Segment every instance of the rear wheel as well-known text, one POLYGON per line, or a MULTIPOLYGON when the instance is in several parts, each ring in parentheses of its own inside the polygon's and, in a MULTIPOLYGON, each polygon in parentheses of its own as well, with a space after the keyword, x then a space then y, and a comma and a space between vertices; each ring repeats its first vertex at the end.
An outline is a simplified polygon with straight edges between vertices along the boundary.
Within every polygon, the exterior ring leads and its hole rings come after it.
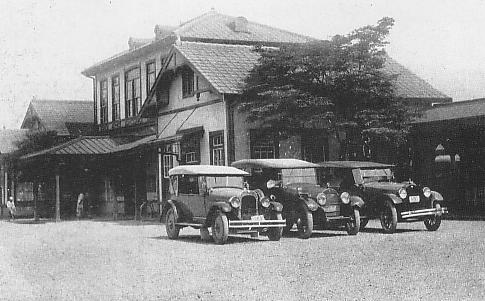
POLYGON ((218 213, 215 218, 212 225, 212 236, 215 243, 219 244, 223 244, 227 241, 228 237, 229 228, 227 216, 223 213, 218 213))
POLYGON ((170 239, 177 239, 179 236, 180 227, 176 225, 176 217, 175 212, 173 208, 170 208, 167 213, 166 218, 166 225, 165 223, 167 235, 170 239))
POLYGON ((395 232, 397 225, 397 212, 394 204, 390 201, 386 201, 381 212, 380 219, 381 224, 383 231, 387 234, 391 234, 395 232))
POLYGON ((312 234, 313 228, 313 216, 311 212, 306 206, 302 206, 297 214, 297 219, 296 223, 298 229, 299 237, 305 239, 309 238, 312 234))
MULTIPOLYGON (((424 220, 424 223, 428 231, 436 231, 440 227, 441 221, 441 215, 436 215, 424 220)), ((439 210, 441 208, 440 204, 436 203, 435 206, 435 208, 439 210)))
MULTIPOLYGON (((274 241, 279 241, 282 235, 283 229, 283 227, 274 228, 273 226, 273 228, 269 228, 267 232, 267 237, 268 235, 269 240, 274 241)), ((280 213, 276 213, 274 217, 275 220, 282 220, 282 214, 280 213)))
POLYGON ((346 229, 348 234, 351 235, 355 235, 359 232, 361 223, 360 216, 360 212, 358 208, 354 208, 353 210, 353 214, 350 218, 350 219, 346 224, 346 229))

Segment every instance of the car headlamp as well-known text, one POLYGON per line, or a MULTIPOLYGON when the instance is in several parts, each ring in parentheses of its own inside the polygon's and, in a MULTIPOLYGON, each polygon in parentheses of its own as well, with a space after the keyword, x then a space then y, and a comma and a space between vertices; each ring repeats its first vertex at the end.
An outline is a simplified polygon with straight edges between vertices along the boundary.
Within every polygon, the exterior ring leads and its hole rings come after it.
POLYGON ((231 197, 229 201, 232 207, 235 208, 239 208, 241 204, 241 200, 237 197, 233 196, 235 197, 231 197))
POLYGON ((350 200, 350 196, 348 192, 343 192, 340 196, 341 199, 344 204, 349 204, 350 200))
POLYGON ((277 186, 277 182, 274 180, 271 180, 267 181, 267 188, 270 189, 271 189, 277 186))
POLYGON ((427 198, 429 198, 431 195, 431 189, 428 187, 424 187, 423 190, 423 195, 427 198))
POLYGON ((319 193, 317 196, 317 200, 318 204, 322 206, 325 205, 326 201, 326 195, 323 193, 319 193))
POLYGON ((401 199, 405 199, 407 196, 407 192, 405 188, 401 188, 400 190, 399 188, 399 196, 401 199))
POLYGON ((271 193, 270 198, 272 201, 276 201, 276 196, 272 194, 271 193))
POLYGON ((262 206, 262 207, 267 208, 270 206, 270 201, 267 197, 263 197, 260 201, 260 202, 262 206))

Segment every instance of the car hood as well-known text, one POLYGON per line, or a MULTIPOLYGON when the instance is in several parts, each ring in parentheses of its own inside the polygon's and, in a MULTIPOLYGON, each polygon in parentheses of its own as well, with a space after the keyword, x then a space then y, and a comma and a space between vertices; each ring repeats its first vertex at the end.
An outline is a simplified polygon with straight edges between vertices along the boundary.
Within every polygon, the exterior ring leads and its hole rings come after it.
POLYGON ((367 188, 388 192, 391 193, 396 193, 402 188, 406 188, 413 184, 414 183, 404 182, 400 183, 394 182, 369 182, 362 185, 367 188))
POLYGON ((283 187, 287 192, 288 193, 296 195, 301 194, 307 194, 309 197, 316 198, 318 194, 325 191, 327 193, 338 193, 333 189, 329 188, 325 188, 315 184, 305 183, 292 183, 283 187))
POLYGON ((243 188, 233 187, 214 187, 209 190, 209 196, 210 198, 221 199, 227 199, 231 197, 235 196, 239 197, 242 193, 244 190, 243 188))

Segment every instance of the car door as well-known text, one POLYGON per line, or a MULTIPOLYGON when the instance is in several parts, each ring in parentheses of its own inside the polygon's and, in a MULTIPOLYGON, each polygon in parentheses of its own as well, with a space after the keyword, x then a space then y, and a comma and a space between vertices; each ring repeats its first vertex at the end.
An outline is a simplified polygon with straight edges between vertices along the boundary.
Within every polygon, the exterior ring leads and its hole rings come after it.
POLYGON ((200 194, 202 193, 199 188, 198 176, 186 175, 179 178, 179 191, 180 199, 189 210, 194 218, 206 217, 206 212, 205 207, 204 196, 200 194))

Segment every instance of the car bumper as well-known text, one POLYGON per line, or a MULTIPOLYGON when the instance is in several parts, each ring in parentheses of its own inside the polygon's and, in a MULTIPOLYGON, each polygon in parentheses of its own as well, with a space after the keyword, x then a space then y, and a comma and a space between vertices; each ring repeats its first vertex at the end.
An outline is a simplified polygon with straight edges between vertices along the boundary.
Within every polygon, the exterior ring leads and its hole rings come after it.
POLYGON ((432 216, 440 216, 444 214, 448 213, 448 211, 446 207, 445 207, 437 209, 437 208, 424 209, 408 211, 401 212, 401 218, 404 219, 416 218, 432 216))
POLYGON ((243 230, 258 229, 273 228, 284 227, 286 224, 286 220, 230 220, 229 223, 229 229, 239 229, 243 230))

